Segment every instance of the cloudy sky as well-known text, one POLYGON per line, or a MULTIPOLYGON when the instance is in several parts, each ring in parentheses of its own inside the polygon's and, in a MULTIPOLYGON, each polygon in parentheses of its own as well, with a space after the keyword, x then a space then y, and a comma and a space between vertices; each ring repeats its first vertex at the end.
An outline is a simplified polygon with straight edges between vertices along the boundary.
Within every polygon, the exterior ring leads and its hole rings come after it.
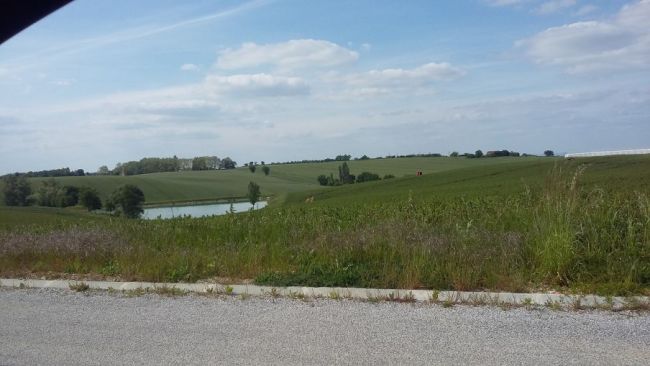
POLYGON ((66 167, 95 171, 101 165, 153 156, 230 156, 240 163, 251 160, 278 161, 321 158, 347 153, 355 156, 504 149, 540 154, 544 149, 572 152, 650 147, 650 0, 484 0, 424 1, 364 0, 349 1, 315 0, 185 1, 77 0, 0 46, 0 173, 66 167))

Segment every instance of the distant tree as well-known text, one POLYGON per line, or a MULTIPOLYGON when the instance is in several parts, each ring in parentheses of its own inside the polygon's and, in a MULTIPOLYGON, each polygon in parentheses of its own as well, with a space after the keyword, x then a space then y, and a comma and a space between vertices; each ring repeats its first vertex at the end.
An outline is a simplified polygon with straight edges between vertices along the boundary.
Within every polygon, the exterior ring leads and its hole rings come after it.
POLYGON ((345 161, 338 169, 339 171, 339 181, 343 184, 349 184, 354 183, 355 179, 355 176, 351 174, 350 173, 349 167, 345 161))
POLYGON ((29 203, 29 197, 32 193, 31 186, 24 176, 9 175, 4 178, 4 184, 3 191, 5 204, 8 206, 27 206, 29 203))
POLYGON ((259 162, 262 163, 260 164, 264 166, 265 164, 265 162, 264 161, 259 162))
POLYGON ((476 158, 480 158, 483 157, 483 152, 481 150, 477 150, 474 154, 476 158))
POLYGON ((555 151, 550 150, 546 150, 545 149, 544 154, 546 157, 551 157, 555 155, 554 152, 555 151))
POLYGON ((249 200, 249 202, 253 205, 258 202, 261 194, 260 190, 260 186, 255 183, 251 181, 248 186, 248 191, 247 196, 249 200))
POLYGON ((73 206, 77 205, 79 201, 79 195, 80 191, 78 187, 72 186, 64 186, 61 190, 61 194, 59 198, 59 202, 58 206, 62 207, 66 207, 73 206))
POLYGON ((100 166, 97 172, 98 175, 109 175, 110 173, 110 172, 107 166, 105 165, 101 166, 100 166))
POLYGON ((112 205, 114 205, 117 214, 122 214, 128 218, 139 218, 143 212, 142 205, 145 200, 144 194, 137 186, 128 184, 120 187, 112 193, 110 200, 112 205))
POLYGON ((85 173, 83 169, 78 169, 75 171, 75 175, 78 176, 85 176, 85 173))
POLYGON ((356 181, 357 183, 361 183, 371 181, 380 180, 380 176, 377 174, 372 173, 368 172, 363 172, 356 177, 356 181))
POLYGON ((36 204, 40 206, 50 207, 54 207, 59 206, 60 197, 62 192, 59 183, 52 178, 51 178, 44 181, 38 189, 36 193, 36 204))
POLYGON ((364 154, 363 156, 358 159, 360 160, 369 160, 370 158, 366 155, 364 154))
POLYGON ((265 165, 262 168, 263 173, 267 176, 269 175, 270 171, 270 167, 269 167, 265 165))
POLYGON ((88 187, 81 187, 79 194, 79 203, 89 211, 97 210, 102 208, 102 203, 98 193, 95 189, 88 187))
POLYGON ((325 186, 329 185, 328 182, 328 177, 325 175, 319 175, 317 179, 320 185, 325 186))
POLYGON ((349 161, 351 159, 351 155, 347 154, 343 154, 345 155, 337 155, 335 158, 336 161, 349 161))
POLYGON ((236 167, 237 163, 230 158, 228 157, 225 158, 221 160, 219 168, 222 169, 233 169, 236 167))
POLYGON ((251 173, 255 173, 256 169, 256 164, 255 166, 254 162, 250 162, 248 165, 248 167, 251 173))
POLYGON ((208 165, 207 160, 203 157, 195 157, 192 161, 192 170, 196 171, 199 170, 206 170, 208 169, 208 165))
POLYGON ((455 151, 451 153, 450 156, 451 157, 458 157, 459 155, 460 154, 456 151, 455 151))

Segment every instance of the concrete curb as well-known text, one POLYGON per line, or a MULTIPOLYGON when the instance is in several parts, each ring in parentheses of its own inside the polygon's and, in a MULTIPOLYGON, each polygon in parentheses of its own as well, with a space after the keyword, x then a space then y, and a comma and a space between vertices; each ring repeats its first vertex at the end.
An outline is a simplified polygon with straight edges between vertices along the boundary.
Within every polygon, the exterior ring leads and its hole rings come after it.
POLYGON ((606 297, 594 295, 569 295, 549 293, 472 292, 392 289, 379 289, 327 287, 277 287, 250 285, 225 285, 214 283, 167 283, 55 280, 11 279, 1 278, 0 287, 70 289, 71 285, 85 283, 90 289, 126 291, 133 290, 147 290, 154 291, 161 288, 174 289, 186 292, 199 293, 220 293, 232 295, 240 295, 286 297, 301 297, 368 300, 387 300, 409 302, 434 302, 455 304, 459 303, 474 304, 526 306, 535 305, 539 306, 580 307, 592 308, 605 307, 615 310, 624 308, 632 302, 646 304, 650 304, 650 297, 644 296, 622 297, 606 297))

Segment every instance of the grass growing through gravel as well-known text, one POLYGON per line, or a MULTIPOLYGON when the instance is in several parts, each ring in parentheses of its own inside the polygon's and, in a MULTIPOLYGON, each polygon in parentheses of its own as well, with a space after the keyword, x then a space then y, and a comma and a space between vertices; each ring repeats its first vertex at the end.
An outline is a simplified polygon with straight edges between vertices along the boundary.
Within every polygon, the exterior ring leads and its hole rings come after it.
MULTIPOLYGON (((466 290, 483 289, 517 291, 550 287, 615 295, 647 293, 650 282, 650 205, 646 171, 629 168, 627 186, 621 187, 598 183, 599 169, 583 171, 582 165, 571 162, 551 168, 552 164, 535 168, 534 184, 511 178, 515 173, 494 169, 474 178, 475 172, 397 179, 393 182, 368 183, 328 191, 311 205, 296 197, 287 206, 210 218, 143 221, 108 218, 100 220, 64 220, 24 226, 16 226, 0 231, 0 271, 4 274, 38 272, 101 274, 131 280, 164 281, 192 281, 212 277, 253 278, 257 283, 269 285, 346 286, 413 289, 420 288, 466 290), (444 193, 430 193, 432 185, 444 193), (380 192, 387 192, 389 199, 381 199, 380 192)), ((647 169, 647 160, 630 159, 630 165, 642 162, 647 169)))

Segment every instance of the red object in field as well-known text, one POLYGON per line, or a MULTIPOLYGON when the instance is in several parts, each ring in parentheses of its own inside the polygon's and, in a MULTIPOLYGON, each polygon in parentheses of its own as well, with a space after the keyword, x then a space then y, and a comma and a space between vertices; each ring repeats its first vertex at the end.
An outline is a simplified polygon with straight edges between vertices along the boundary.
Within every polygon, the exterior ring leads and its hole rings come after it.
POLYGON ((422 176, 423 175, 422 171, 417 171, 416 176, 422 176))

